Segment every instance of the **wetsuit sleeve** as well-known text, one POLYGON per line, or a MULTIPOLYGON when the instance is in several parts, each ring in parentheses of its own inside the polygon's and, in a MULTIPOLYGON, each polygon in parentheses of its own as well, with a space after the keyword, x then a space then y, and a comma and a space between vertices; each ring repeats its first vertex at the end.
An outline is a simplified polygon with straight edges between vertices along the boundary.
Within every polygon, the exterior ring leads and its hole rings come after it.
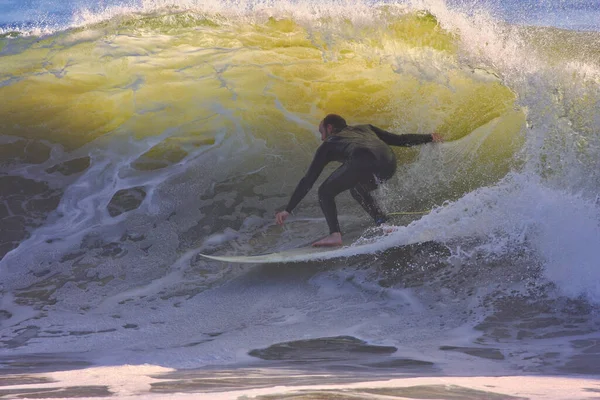
POLYGON ((403 146, 407 147, 417 145, 428 143, 433 141, 433 136, 430 134, 406 134, 400 135, 388 132, 372 125, 369 125, 370 127, 376 134, 380 139, 389 145, 398 146, 403 146))
POLYGON ((330 161, 328 156, 329 148, 329 144, 325 141, 317 150, 308 170, 303 178, 301 179, 293 193, 285 210, 286 211, 291 213, 292 211, 311 189, 327 163, 330 161))

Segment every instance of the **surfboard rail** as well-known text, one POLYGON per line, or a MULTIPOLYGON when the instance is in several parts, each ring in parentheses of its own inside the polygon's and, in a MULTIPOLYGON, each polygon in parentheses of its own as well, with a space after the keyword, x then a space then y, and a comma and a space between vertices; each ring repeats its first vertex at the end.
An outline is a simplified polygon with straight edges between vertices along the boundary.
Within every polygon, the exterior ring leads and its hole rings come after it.
POLYGON ((226 255, 210 255, 199 253, 202 257, 216 261, 234 263, 257 264, 280 263, 300 262, 323 259, 327 259, 346 256, 344 251, 348 246, 337 247, 333 248, 319 248, 310 246, 291 249, 278 252, 256 255, 245 256, 241 255, 230 256, 226 255))

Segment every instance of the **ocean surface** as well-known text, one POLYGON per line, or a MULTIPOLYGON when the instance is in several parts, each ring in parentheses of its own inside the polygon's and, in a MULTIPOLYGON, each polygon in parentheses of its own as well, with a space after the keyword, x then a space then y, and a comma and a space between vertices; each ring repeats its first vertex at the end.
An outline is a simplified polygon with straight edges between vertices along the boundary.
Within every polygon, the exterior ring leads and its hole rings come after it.
POLYGON ((537 376, 598 377, 600 370, 600 7, 599 1, 348 1, 0 0, 0 375, 62 369, 148 365, 180 371, 298 368, 308 371, 333 371, 378 376, 537 376), (369 123, 400 134, 440 132, 445 143, 397 149, 398 173, 375 194, 387 212, 395 213, 396 231, 382 236, 347 192, 336 197, 342 229, 349 245, 334 258, 291 264, 243 265, 212 262, 198 254, 262 254, 306 245, 328 233, 315 190, 336 166, 330 164, 283 228, 274 224, 274 213, 284 207, 320 142, 317 125, 326 113, 340 113, 351 124, 369 123), (369 243, 357 252, 352 242, 369 243))

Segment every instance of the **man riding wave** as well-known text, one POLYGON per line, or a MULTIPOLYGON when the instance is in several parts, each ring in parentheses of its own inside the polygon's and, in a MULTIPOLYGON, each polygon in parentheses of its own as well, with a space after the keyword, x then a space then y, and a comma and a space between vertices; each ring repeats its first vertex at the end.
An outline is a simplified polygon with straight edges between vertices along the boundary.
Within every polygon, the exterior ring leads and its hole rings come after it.
POLYGON ((380 184, 391 178, 396 170, 396 157, 390 146, 410 146, 443 141, 439 134, 408 134, 398 135, 371 125, 363 125, 349 126, 341 115, 329 114, 320 122, 319 131, 323 142, 317 150, 308 170, 295 189, 285 210, 276 214, 276 223, 282 225, 293 210, 310 190, 326 165, 333 160, 342 163, 321 185, 318 190, 319 202, 330 231, 330 235, 316 242, 312 246, 342 246, 342 237, 338 219, 335 198, 340 193, 349 189, 352 196, 373 219, 378 226, 389 219, 377 204, 371 193, 380 184))

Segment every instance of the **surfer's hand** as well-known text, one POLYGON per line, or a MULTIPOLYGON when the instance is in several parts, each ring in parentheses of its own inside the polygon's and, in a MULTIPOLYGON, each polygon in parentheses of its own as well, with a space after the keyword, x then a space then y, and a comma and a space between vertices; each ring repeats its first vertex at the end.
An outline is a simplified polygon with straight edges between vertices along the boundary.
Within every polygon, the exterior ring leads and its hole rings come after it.
POLYGON ((432 141, 436 143, 442 142, 444 141, 440 134, 438 133, 433 133, 431 134, 432 138, 432 141))
POLYGON ((289 215, 290 214, 286 211, 283 211, 276 213, 275 219, 277 224, 282 226, 289 215))

